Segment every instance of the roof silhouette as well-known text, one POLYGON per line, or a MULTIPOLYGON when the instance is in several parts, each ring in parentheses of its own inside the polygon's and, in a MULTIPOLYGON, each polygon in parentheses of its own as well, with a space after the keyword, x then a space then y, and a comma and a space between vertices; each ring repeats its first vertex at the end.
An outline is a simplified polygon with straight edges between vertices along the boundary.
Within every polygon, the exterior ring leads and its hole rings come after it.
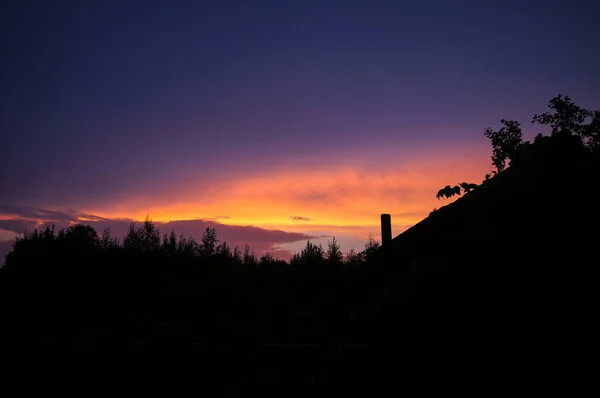
POLYGON ((500 264, 506 261, 517 262, 533 256, 550 260, 556 255, 565 255, 575 250, 580 251, 590 237, 588 231, 598 220, 598 211, 594 201, 594 181, 598 171, 598 158, 585 148, 576 136, 560 135, 551 137, 544 137, 524 146, 514 164, 450 204, 444 206, 407 230, 393 238, 390 244, 379 251, 391 264, 415 265, 420 260, 436 258, 450 263, 469 262, 475 258, 477 262, 500 264))

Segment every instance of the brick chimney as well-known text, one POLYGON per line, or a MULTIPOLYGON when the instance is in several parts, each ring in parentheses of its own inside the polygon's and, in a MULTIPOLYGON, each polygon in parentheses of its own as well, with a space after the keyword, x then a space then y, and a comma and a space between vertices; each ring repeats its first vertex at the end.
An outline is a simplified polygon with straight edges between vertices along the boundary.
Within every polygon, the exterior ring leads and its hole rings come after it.
POLYGON ((391 218, 391 214, 381 214, 381 233, 382 245, 384 245, 392 240, 391 218))

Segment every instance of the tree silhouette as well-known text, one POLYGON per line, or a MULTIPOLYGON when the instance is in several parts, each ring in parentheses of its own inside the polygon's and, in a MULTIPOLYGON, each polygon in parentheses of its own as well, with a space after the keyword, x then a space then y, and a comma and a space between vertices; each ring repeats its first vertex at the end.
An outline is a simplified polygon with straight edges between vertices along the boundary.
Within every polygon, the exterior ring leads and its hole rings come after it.
POLYGON ((257 261, 256 256, 254 250, 250 248, 250 247, 247 243, 245 246, 243 257, 243 264, 247 266, 253 265, 257 265, 257 261))
POLYGON ((193 258, 198 256, 201 254, 201 250, 200 246, 197 242, 193 237, 186 237, 182 234, 181 234, 178 241, 177 246, 177 251, 179 255, 185 258, 193 258))
POLYGON ((362 263, 362 259, 361 254, 357 252, 354 248, 351 248, 348 252, 346 256, 345 263, 348 266, 355 266, 361 263, 362 263))
POLYGON ((143 238, 140 230, 137 226, 135 222, 131 222, 128 231, 125 236, 123 240, 123 244, 125 249, 132 250, 141 250, 143 247, 143 238))
POLYGON ((538 123, 542 125, 549 125, 551 128, 551 135, 555 135, 563 131, 579 136, 584 136, 584 131, 583 124, 587 118, 592 116, 592 112, 582 108, 575 104, 569 96, 559 95, 550 100, 548 106, 554 112, 545 112, 541 114, 537 114, 533 116, 532 123, 538 123))
POLYGON ((217 254, 223 258, 228 259, 232 257, 232 251, 230 247, 228 245, 226 241, 223 241, 217 248, 217 254))
POLYGON ((551 128, 551 135, 554 136, 561 133, 569 134, 577 136, 592 150, 596 150, 600 144, 599 136, 600 122, 600 111, 592 111, 582 108, 574 103, 569 96, 559 95, 550 100, 548 106, 552 111, 533 116, 532 123, 537 123, 541 125, 549 125, 551 128), (586 122, 589 118, 591 120, 587 125, 586 122))
POLYGON ((587 144, 590 149, 596 153, 600 152, 600 109, 593 112, 592 120, 586 128, 584 134, 587 139, 587 144))
POLYGON ((156 252, 160 249, 161 239, 159 230, 151 220, 149 216, 146 217, 143 224, 143 235, 142 233, 143 241, 143 245, 145 250, 151 252, 156 252))
POLYGON ((328 241, 327 244, 326 256, 327 260, 330 265, 337 266, 342 263, 343 257, 339 244, 335 237, 333 237, 332 240, 328 241))
POLYGON ((100 247, 104 250, 112 250, 116 249, 120 246, 118 238, 111 235, 110 230, 109 228, 105 228, 99 243, 100 247))
POLYGON ((210 257, 216 254, 217 244, 218 243, 216 230, 207 226, 205 230, 201 239, 201 251, 202 255, 206 257, 210 257))
POLYGON ((177 237, 174 230, 173 229, 169 235, 165 234, 163 236, 162 251, 168 255, 171 256, 175 255, 177 252, 177 237))
POLYGON ((485 128, 485 132, 484 135, 491 140, 493 150, 492 157, 492 163, 496 168, 499 173, 505 169, 507 160, 510 166, 510 161, 514 160, 522 144, 522 131, 519 123, 511 120, 501 119, 502 126, 499 130, 495 131, 490 128, 485 128))
POLYGON ((305 247, 301 251, 300 253, 295 253, 290 261, 291 265, 301 266, 312 265, 317 266, 323 263, 324 257, 324 251, 322 245, 316 245, 307 240, 305 247))
POLYGON ((123 240, 124 248, 142 253, 145 252, 158 252, 161 247, 161 241, 160 232, 148 216, 147 216, 142 226, 138 227, 136 223, 132 222, 126 235, 123 240))
POLYGON ((236 263, 242 264, 243 262, 241 251, 238 245, 236 245, 233 250, 233 255, 232 253, 233 259, 236 263))
POLYGON ((370 261, 375 253, 379 248, 382 245, 379 241, 374 238, 372 234, 369 234, 367 240, 367 241, 364 246, 364 250, 360 253, 366 262, 370 261))
POLYGON ((273 257, 272 253, 267 252, 260 257, 259 262, 262 265, 269 265, 274 263, 275 261, 274 257, 273 257))
POLYGON ((65 233, 65 241, 73 247, 84 248, 89 247, 93 247, 99 245, 100 241, 97 233, 95 229, 89 225, 77 224, 75 225, 69 226, 65 233))

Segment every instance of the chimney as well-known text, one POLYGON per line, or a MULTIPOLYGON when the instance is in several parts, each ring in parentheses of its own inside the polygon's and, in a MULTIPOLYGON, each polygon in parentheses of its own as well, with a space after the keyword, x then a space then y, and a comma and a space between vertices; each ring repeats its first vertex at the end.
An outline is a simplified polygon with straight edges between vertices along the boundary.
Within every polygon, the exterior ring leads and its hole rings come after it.
POLYGON ((381 214, 381 229, 382 245, 384 245, 392 240, 391 218, 391 214, 381 214))

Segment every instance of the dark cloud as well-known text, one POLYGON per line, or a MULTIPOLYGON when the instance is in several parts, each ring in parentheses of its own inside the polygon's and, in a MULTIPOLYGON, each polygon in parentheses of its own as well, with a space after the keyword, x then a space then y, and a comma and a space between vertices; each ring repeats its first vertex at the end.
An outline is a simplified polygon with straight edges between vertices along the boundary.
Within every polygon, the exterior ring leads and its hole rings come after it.
POLYGON ((262 250, 270 251, 274 245, 294 242, 311 238, 310 236, 300 233, 265 229, 253 226, 226 225, 221 223, 202 220, 181 220, 164 223, 157 223, 158 227, 165 232, 173 230, 177 233, 192 236, 199 240, 206 227, 214 227, 217 231, 218 239, 222 241, 225 240, 232 246, 236 245, 243 246, 247 243, 257 251, 262 250))
POLYGON ((38 223, 35 221, 27 219, 18 218, 16 219, 0 219, 0 229, 2 229, 20 234, 26 231, 31 231, 37 227, 38 223))
POLYGON ((215 218, 220 219, 228 219, 231 217, 227 216, 218 216, 215 218))
POLYGON ((65 212, 61 211, 55 211, 37 208, 29 206, 24 206, 4 204, 0 204, 0 214, 7 216, 14 216, 25 219, 31 219, 49 222, 68 222, 74 219, 79 214, 74 210, 69 210, 65 212))
POLYGON ((279 259, 286 260, 286 261, 290 259, 294 253, 290 250, 281 249, 277 250, 274 250, 271 252, 274 257, 279 259))
POLYGON ((312 221, 312 219, 307 217, 297 216, 296 216, 289 217, 290 220, 295 221, 312 221))

